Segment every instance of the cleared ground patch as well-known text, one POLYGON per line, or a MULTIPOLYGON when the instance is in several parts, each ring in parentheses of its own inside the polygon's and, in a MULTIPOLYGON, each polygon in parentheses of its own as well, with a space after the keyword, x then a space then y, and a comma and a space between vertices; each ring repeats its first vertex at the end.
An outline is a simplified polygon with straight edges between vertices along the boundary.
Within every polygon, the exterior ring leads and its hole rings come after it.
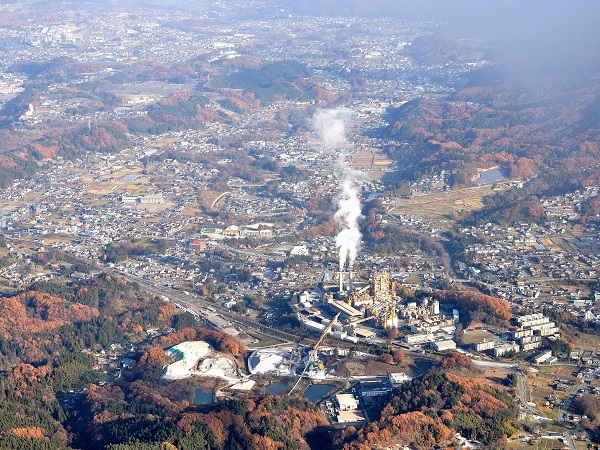
POLYGON ((383 154, 379 153, 378 151, 364 150, 353 154, 352 157, 351 167, 354 169, 363 171, 367 179, 372 180, 379 179, 386 175, 388 167, 394 162, 383 154))
POLYGON ((539 366, 537 369, 539 375, 543 375, 555 377, 559 377, 568 378, 573 376, 573 366, 568 366, 556 365, 554 366, 539 366))
POLYGON ((472 344, 486 340, 493 340, 497 339, 497 336, 490 332, 486 330, 473 330, 471 331, 464 332, 462 336, 462 340, 463 344, 468 345, 472 344))

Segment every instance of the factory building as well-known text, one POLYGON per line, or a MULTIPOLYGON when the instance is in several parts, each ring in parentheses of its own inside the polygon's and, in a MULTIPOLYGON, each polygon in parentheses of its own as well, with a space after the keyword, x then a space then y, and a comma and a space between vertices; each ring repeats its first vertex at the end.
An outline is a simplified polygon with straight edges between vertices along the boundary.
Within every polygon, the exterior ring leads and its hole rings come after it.
POLYGON ((439 341, 433 342, 432 346, 434 350, 439 352, 441 351, 456 350, 457 346, 455 341, 451 340, 442 340, 444 341, 439 341))
POLYGON ((391 392, 393 387, 389 380, 382 381, 376 380, 366 380, 360 382, 359 389, 359 395, 362 397, 373 397, 386 395, 391 392))
POLYGON ((354 410, 358 409, 359 405, 359 400, 352 394, 338 394, 334 397, 336 398, 337 405, 340 411, 345 411, 354 410))
POLYGON ((388 375, 390 383, 395 387, 396 387, 406 382, 411 380, 411 377, 406 374, 402 372, 397 372, 395 373, 391 373, 388 375))

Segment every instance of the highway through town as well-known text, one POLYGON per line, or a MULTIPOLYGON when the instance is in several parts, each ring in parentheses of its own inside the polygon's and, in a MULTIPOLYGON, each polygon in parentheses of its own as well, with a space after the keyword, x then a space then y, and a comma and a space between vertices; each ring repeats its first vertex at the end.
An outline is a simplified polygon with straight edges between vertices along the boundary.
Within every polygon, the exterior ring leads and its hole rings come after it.
POLYGON ((107 273, 112 273, 128 281, 136 283, 147 292, 154 294, 185 308, 196 317, 206 320, 219 330, 229 332, 238 324, 251 329, 255 332, 281 341, 285 343, 298 343, 302 341, 302 337, 263 325, 255 321, 247 318, 212 302, 206 300, 195 294, 165 286, 156 284, 139 276, 113 268, 108 267, 96 260, 89 259, 67 253, 73 259, 94 267, 99 267, 107 273))
POLYGON ((156 295, 166 297, 175 303, 183 306, 199 317, 204 318, 216 327, 225 332, 228 327, 233 327, 237 324, 247 327, 258 333, 289 343, 297 343, 302 339, 297 336, 274 328, 263 326, 257 322, 235 313, 220 306, 202 299, 198 295, 174 289, 167 286, 156 285, 141 277, 124 272, 111 269, 115 273, 128 281, 137 283, 145 290, 156 295), (211 313, 211 309, 215 311, 211 313))

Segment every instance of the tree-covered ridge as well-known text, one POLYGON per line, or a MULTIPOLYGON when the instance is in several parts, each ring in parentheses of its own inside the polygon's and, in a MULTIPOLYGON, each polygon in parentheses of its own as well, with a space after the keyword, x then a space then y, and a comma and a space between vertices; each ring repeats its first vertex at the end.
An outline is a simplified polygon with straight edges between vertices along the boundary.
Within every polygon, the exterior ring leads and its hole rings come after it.
POLYGON ((130 133, 158 135, 168 132, 201 127, 205 123, 224 122, 228 117, 226 113, 207 106, 207 97, 199 93, 183 90, 144 108, 147 114, 139 116, 129 117, 123 120, 124 124, 130 133))
POLYGON ((38 368, 28 364, 17 364, 9 370, 2 373, 2 377, 0 393, 0 448, 4 449, 15 448, 64 448, 69 440, 67 432, 60 422, 64 418, 64 414, 56 398, 52 385, 51 367, 46 365, 38 368))
POLYGON ((123 261, 130 257, 155 254, 164 254, 164 252, 172 242, 165 239, 133 239, 129 241, 113 242, 106 245, 103 249, 102 259, 107 262, 118 263, 123 261))
MULTIPOLYGON (((87 152, 114 153, 125 148, 129 143, 129 139, 126 134, 128 130, 123 123, 117 120, 113 120, 90 128, 86 126, 76 125, 70 125, 49 133, 43 137, 5 152, 0 158, 0 187, 8 187, 15 179, 32 177, 39 168, 39 164, 42 160, 59 156, 69 159, 73 159, 87 152)), ((0 135, 10 143, 17 135, 5 130, 0 130, 0 135)), ((7 142, 3 142, 0 150, 6 150, 7 142)))
MULTIPOLYGON (((531 179, 549 167, 556 167, 557 159, 581 167, 593 167, 600 156, 600 151, 597 145, 598 124, 584 119, 585 104, 573 105, 514 105, 510 99, 495 101, 488 105, 483 97, 492 88, 470 88, 457 93, 453 98, 444 100, 418 99, 388 111, 389 127, 387 131, 389 136, 402 142, 408 142, 413 149, 409 152, 402 146, 391 146, 389 152, 391 157, 401 160, 416 157, 417 162, 411 169, 416 173, 424 173, 433 168, 454 170, 454 185, 468 185, 479 169, 497 166, 504 168, 512 179, 531 179)), ((579 98, 573 101, 586 102, 585 98, 579 98)))
POLYGON ((59 297, 37 292, 28 292, 12 297, 0 298, 0 368, 7 369, 20 362, 37 365, 46 364, 51 360, 53 355, 65 344, 76 345, 77 340, 69 343, 69 339, 75 333, 81 335, 89 325, 101 321, 100 314, 97 308, 67 301, 59 297))
POLYGON ((98 309, 103 317, 116 319, 120 321, 128 319, 133 325, 155 325, 162 321, 168 324, 173 314, 171 311, 168 317, 164 316, 165 311, 175 310, 173 305, 165 303, 157 297, 142 290, 136 282, 129 282, 110 274, 102 273, 87 279, 64 281, 36 282, 27 289, 59 296, 71 302, 90 306, 98 309))
MULTIPOLYGON (((489 53, 493 62, 470 73, 464 86, 454 93, 443 98, 418 98, 398 107, 388 109, 386 135, 398 141, 398 145, 389 146, 390 156, 408 165, 407 175, 416 177, 431 170, 447 169, 453 171, 455 185, 461 186, 468 185, 477 174, 477 169, 499 166, 513 179, 530 179, 549 171, 555 171, 581 184, 597 181, 598 172, 581 169, 595 167, 600 157, 600 151, 597 144, 600 128, 598 119, 600 86, 597 81, 598 67, 596 45, 581 47, 579 31, 568 38, 573 51, 565 52, 563 47, 552 44, 554 36, 550 34, 542 44, 539 36, 525 42, 509 42, 504 44, 514 49, 511 54, 503 54, 499 48, 488 49, 484 46, 478 50, 489 53)), ((436 46, 436 40, 428 36, 428 44, 436 46)), ((449 40, 443 48, 452 48, 449 40)))
POLYGON ((434 292, 433 296, 441 302, 445 302, 455 304, 460 314, 462 322, 467 325, 474 321, 494 325, 507 325, 511 317, 510 307, 507 301, 501 298, 491 296, 468 290, 454 291, 449 291, 443 290, 434 292))
POLYGON ((162 324, 171 324, 175 308, 141 291, 138 286, 103 273, 90 279, 67 282, 41 282, 33 284, 26 292, 10 297, 0 298, 0 366, 2 380, 0 386, 0 448, 64 448, 70 440, 64 426, 66 416, 57 399, 57 393, 88 386, 102 378, 102 374, 94 370, 95 358, 90 352, 109 348, 114 344, 123 344, 143 339, 145 327, 162 324))
POLYGON ((308 99, 313 97, 302 89, 302 79, 307 78, 311 75, 310 70, 304 65, 296 61, 276 61, 257 68, 245 68, 229 73, 225 73, 211 80, 208 86, 213 89, 220 89, 224 88, 241 89, 251 92, 262 102, 270 102, 278 98, 297 99, 308 99))
POLYGON ((381 412, 381 419, 368 425, 354 434, 348 431, 337 436, 337 444, 343 446, 344 450, 364 450, 394 442, 421 450, 438 448, 451 445, 456 432, 467 438, 478 440, 487 445, 500 442, 514 433, 518 409, 509 394, 483 384, 479 381, 458 376, 451 373, 434 370, 423 376, 414 379, 395 390, 391 399, 381 412))
POLYGON ((157 448, 168 443, 180 450, 201 448, 216 449, 309 449, 305 437, 317 427, 326 425, 326 421, 317 408, 305 399, 271 396, 240 400, 223 400, 208 410, 200 410, 186 401, 173 402, 157 393, 142 381, 137 381, 125 387, 109 386, 102 387, 92 386, 86 393, 81 403, 81 411, 77 427, 89 448, 149 449, 157 448))
POLYGON ((13 337, 20 332, 27 334, 54 330, 68 323, 77 323, 89 321, 99 315, 99 310, 81 304, 71 303, 61 298, 42 293, 30 291, 17 296, 0 298, 0 329, 6 339, 13 337))

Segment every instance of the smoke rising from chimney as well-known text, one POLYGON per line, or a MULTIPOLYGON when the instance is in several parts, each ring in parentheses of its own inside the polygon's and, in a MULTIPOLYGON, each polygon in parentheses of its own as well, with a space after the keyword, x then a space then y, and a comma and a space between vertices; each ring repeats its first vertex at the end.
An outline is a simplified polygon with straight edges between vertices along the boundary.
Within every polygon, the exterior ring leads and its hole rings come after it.
POLYGON ((360 245, 362 236, 359 230, 358 221, 362 217, 360 200, 358 197, 358 191, 352 179, 349 177, 343 181, 341 196, 338 202, 338 209, 334 216, 343 229, 339 233, 336 238, 336 245, 339 249, 339 263, 340 271, 342 271, 346 265, 351 269, 356 259, 360 245))
POLYGON ((336 109, 318 110, 313 117, 313 128, 323 141, 326 149, 333 152, 340 152, 337 162, 338 168, 343 174, 343 179, 337 211, 334 216, 342 229, 336 237, 336 246, 339 250, 339 268, 341 272, 346 267, 351 268, 356 260, 360 246, 362 236, 359 229, 358 223, 361 217, 361 205, 359 197, 359 191, 354 181, 356 175, 347 164, 347 153, 342 149, 347 145, 346 136, 346 130, 352 118, 352 112, 345 108, 336 109))

